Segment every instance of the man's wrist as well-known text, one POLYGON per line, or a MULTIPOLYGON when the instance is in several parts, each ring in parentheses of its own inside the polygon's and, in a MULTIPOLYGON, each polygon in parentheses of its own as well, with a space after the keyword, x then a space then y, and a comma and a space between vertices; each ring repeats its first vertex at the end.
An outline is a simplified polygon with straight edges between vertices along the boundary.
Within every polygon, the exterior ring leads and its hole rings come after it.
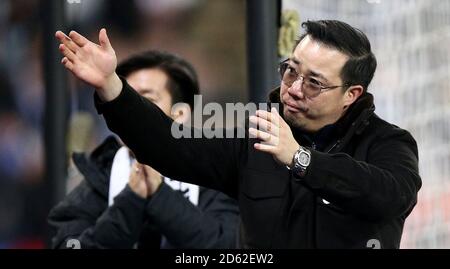
POLYGON ((115 72, 109 76, 105 81, 105 85, 103 87, 99 88, 96 89, 98 95, 102 101, 107 102, 111 101, 118 97, 119 96, 121 92, 123 87, 123 83, 122 82, 116 73, 115 72))
POLYGON ((311 153, 308 149, 301 146, 299 146, 299 148, 295 153, 293 156, 292 164, 288 169, 292 171, 295 174, 302 177, 306 174, 306 171, 310 164, 311 160, 311 153))
POLYGON ((289 156, 291 156, 290 161, 287 165, 286 163, 286 167, 288 170, 292 170, 294 168, 295 162, 295 155, 300 147, 300 145, 298 145, 293 152, 294 153, 289 154, 289 156))
POLYGON ((288 155, 290 159, 289 160, 286 164, 285 162, 286 168, 287 166, 290 170, 294 165, 294 156, 295 154, 301 146, 297 143, 296 145, 291 148, 290 148, 289 152, 290 151, 288 155))

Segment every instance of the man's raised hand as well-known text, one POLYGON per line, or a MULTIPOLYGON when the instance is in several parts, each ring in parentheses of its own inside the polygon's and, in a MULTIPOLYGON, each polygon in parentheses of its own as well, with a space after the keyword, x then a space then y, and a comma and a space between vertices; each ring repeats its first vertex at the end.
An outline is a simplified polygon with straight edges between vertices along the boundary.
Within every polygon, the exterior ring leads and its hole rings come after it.
POLYGON ((252 127, 249 128, 249 134, 254 138, 258 138, 260 142, 253 144, 256 150, 269 153, 280 163, 288 166, 292 166, 293 156, 300 146, 295 139, 289 126, 274 107, 270 112, 262 110, 256 111, 256 115, 249 117, 250 122, 259 127, 259 130, 252 127))
POLYGON ((103 101, 111 101, 119 95, 122 88, 122 83, 115 72, 117 64, 117 58, 114 50, 111 45, 105 29, 101 29, 99 33, 99 45, 97 45, 75 31, 71 31, 68 36, 58 30, 55 35, 60 42, 59 49, 64 56, 61 63, 79 79, 95 87, 100 97, 103 101))

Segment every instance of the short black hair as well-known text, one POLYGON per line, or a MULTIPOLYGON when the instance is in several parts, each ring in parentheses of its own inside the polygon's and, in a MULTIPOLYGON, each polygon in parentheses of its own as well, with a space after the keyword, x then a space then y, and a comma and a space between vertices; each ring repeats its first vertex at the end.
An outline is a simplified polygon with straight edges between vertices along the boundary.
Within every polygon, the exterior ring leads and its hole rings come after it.
POLYGON ((199 84, 197 75, 192 65, 185 60, 176 55, 165 52, 153 50, 149 50, 132 56, 121 62, 116 68, 116 72, 119 76, 126 77, 132 73, 143 69, 152 68, 159 69, 167 75, 169 79, 168 88, 172 98, 172 105, 181 102, 188 103, 193 110, 194 102, 194 95, 199 94, 199 84))
POLYGON ((341 21, 333 20, 319 20, 317 21, 309 21, 302 23, 302 28, 305 28, 305 33, 301 36, 297 42, 297 46, 306 36, 310 36, 314 40, 336 49, 349 56, 349 59, 344 66, 341 71, 340 77, 345 85, 362 85, 365 93, 372 80, 377 66, 377 61, 375 56, 371 50, 371 45, 366 35, 360 30, 351 26, 348 24, 341 21))

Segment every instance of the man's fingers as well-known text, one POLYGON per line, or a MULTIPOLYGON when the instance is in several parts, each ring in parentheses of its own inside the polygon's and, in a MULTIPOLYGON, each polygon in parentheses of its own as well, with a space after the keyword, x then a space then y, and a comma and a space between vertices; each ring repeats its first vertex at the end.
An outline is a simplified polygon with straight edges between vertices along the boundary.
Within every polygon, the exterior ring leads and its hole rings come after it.
POLYGON ((161 177, 160 173, 151 167, 150 166, 146 166, 144 165, 143 167, 145 171, 146 179, 149 181, 153 181, 161 177))
POLYGON ((269 153, 273 153, 275 151, 276 147, 272 145, 270 145, 259 143, 255 143, 254 146, 254 148, 260 151, 269 153))
POLYGON ((64 39, 71 39, 61 31, 58 31, 55 33, 55 37, 61 42, 63 42, 64 39))
POLYGON ((256 116, 257 116, 264 119, 268 121, 271 121, 272 117, 273 117, 271 113, 267 111, 263 110, 257 110, 256 112, 256 116))
POLYGON ((72 62, 76 61, 77 57, 74 53, 63 44, 60 44, 59 49, 64 56, 69 60, 72 62))
POLYGON ((259 128, 257 129, 262 130, 267 132, 275 136, 278 136, 279 134, 279 127, 272 123, 260 117, 254 116, 250 116, 249 121, 254 124, 259 128))
POLYGON ((88 44, 89 40, 75 31, 71 31, 69 34, 69 36, 75 43, 77 45, 80 47, 82 47, 88 44))
POLYGON ((151 176, 152 172, 152 168, 146 165, 141 166, 143 167, 144 172, 146 176, 147 177, 151 176))
POLYGON ((99 33, 99 42, 102 48, 107 50, 112 49, 112 48, 111 44, 107 35, 106 29, 104 28, 102 28, 99 33))
POLYGON ((273 113, 263 110, 257 110, 255 115, 266 120, 272 123, 276 126, 278 127, 279 125, 279 117, 281 117, 277 114, 273 113))
POLYGON ((258 128, 261 128, 265 130, 270 131, 272 128, 272 124, 268 121, 265 119, 261 117, 255 116, 250 116, 249 121, 250 119, 250 122, 258 126, 258 128))
POLYGON ((280 115, 277 108, 273 107, 271 107, 271 113, 275 114, 276 116, 280 116, 280 115))
POLYGON ((257 138, 267 143, 275 144, 275 143, 277 139, 272 135, 268 133, 258 130, 254 128, 249 128, 249 132, 252 137, 257 138))
POLYGON ((79 48, 79 46, 73 42, 73 40, 62 32, 61 31, 57 31, 55 35, 59 41, 76 54, 76 53, 79 48))
POLYGON ((66 68, 71 71, 73 71, 74 66, 72 62, 71 61, 66 58, 68 57, 64 57, 61 62, 65 67, 66 68))

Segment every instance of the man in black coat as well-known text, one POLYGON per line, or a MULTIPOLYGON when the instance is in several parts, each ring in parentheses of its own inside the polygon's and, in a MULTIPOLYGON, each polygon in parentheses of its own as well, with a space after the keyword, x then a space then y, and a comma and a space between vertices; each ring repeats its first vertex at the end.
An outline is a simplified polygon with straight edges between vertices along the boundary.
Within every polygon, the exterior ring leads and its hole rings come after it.
POLYGON ((55 35, 60 40, 64 66, 79 78, 96 88, 95 100, 98 112, 103 114, 109 128, 120 136, 134 152, 140 162, 149 164, 171 177, 220 190, 238 199, 241 217, 240 243, 242 247, 265 248, 399 248, 404 222, 416 203, 421 181, 418 171, 418 152, 416 142, 408 132, 381 119, 374 112, 373 96, 366 91, 375 73, 377 64, 368 39, 362 32, 341 21, 322 20, 303 23, 306 33, 302 35, 291 57, 280 64, 281 86, 271 96, 271 102, 280 102, 280 114, 274 107, 269 111, 259 110, 249 120, 251 124, 257 124, 258 129, 250 126, 245 129, 250 136, 225 139, 174 138, 171 129, 177 125, 156 107, 142 98, 122 79, 114 71, 114 52, 104 29, 99 32, 100 47, 75 32, 70 33, 71 40, 65 39, 61 31, 55 35), (155 148, 165 152, 162 156, 155 154, 155 148), (90 74, 83 73, 85 69, 93 70, 90 74))
MULTIPOLYGON (((49 223, 57 231, 52 241, 53 248, 131 248, 135 246, 139 248, 235 248, 237 244, 238 207, 236 201, 217 191, 165 178, 149 166, 139 166, 137 170, 130 168, 134 157, 115 137, 108 137, 88 158, 82 153, 74 153, 73 162, 84 179, 67 197, 50 212, 49 223)), ((183 122, 189 119, 194 96, 198 91, 197 75, 191 65, 177 56, 156 51, 150 51, 134 56, 126 60, 118 66, 117 71, 123 77, 147 100, 151 101, 176 121, 183 122), (184 105, 171 106, 180 102, 188 103, 184 105)))

